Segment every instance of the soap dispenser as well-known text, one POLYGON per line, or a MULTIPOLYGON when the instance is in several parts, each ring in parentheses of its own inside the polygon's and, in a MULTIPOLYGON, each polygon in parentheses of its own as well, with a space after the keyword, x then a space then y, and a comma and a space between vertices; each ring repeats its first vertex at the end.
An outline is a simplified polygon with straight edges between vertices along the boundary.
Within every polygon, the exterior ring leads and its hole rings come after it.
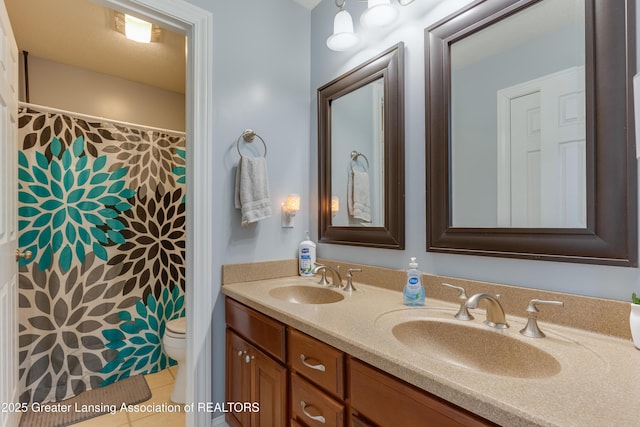
POLYGON ((404 304, 408 306, 423 306, 425 303, 425 293, 422 281, 422 272, 418 269, 418 264, 415 257, 411 257, 409 268, 407 271, 407 280, 403 290, 404 304))
POLYGON ((316 245, 310 238, 308 230, 306 234, 305 240, 300 243, 298 248, 299 268, 299 275, 305 277, 309 277, 314 275, 312 271, 315 266, 316 262, 316 245))

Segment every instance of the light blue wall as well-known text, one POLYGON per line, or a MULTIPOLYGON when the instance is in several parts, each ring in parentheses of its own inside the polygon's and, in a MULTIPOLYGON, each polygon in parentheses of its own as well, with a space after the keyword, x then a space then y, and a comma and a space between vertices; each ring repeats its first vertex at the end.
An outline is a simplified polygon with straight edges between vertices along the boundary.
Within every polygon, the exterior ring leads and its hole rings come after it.
MULTIPOLYGON (((424 93, 424 28, 466 4, 470 0, 418 0, 401 10, 401 19, 396 27, 379 33, 363 33, 368 41, 349 53, 338 53, 328 50, 325 45, 336 10, 334 0, 323 0, 311 13, 291 0, 235 0, 229 1, 187 0, 195 5, 212 12, 214 19, 213 47, 214 79, 213 143, 216 161, 213 165, 215 184, 214 202, 218 213, 214 229, 216 253, 224 255, 211 261, 216 271, 224 264, 293 258, 307 228, 317 240, 317 88, 400 41, 405 41, 406 212, 407 234, 405 252, 334 245, 319 245, 318 256, 394 268, 406 267, 410 256, 416 256, 425 272, 626 300, 633 290, 639 291, 637 269, 425 253, 426 214, 425 197, 424 93), (239 226, 241 216, 233 207, 234 172, 237 162, 236 139, 245 128, 254 128, 267 141, 270 185, 274 210, 273 217, 244 229, 239 226), (295 229, 280 228, 279 206, 287 193, 299 193, 302 198, 301 210, 295 219, 295 229)), ((218 298, 213 321, 214 401, 224 401, 224 325, 222 298, 218 298)), ((348 4, 350 11, 357 19, 367 4, 350 0, 348 4)))
MULTIPOLYGON (((323 0, 311 13, 311 79, 312 101, 311 124, 311 153, 317 153, 317 130, 315 89, 400 41, 405 43, 405 109, 406 225, 406 250, 398 251, 323 244, 318 246, 318 256, 328 258, 393 268, 406 268, 410 257, 416 256, 422 268, 429 273, 593 296, 624 300, 629 300, 631 293, 640 291, 639 269, 541 261, 426 253, 425 143, 424 29, 470 1, 457 1, 417 1, 400 9, 401 15, 397 25, 389 29, 373 33, 361 31, 358 20, 367 3, 347 1, 347 8, 354 18, 356 29, 367 40, 349 52, 333 52, 326 47, 325 40, 331 32, 332 21, 337 9, 333 0, 323 0)), ((317 193, 317 165, 313 160, 310 164, 312 201, 317 193)), ((317 205, 311 207, 312 229, 317 239, 317 205)))
MULTIPOLYGON (((304 231, 308 228, 309 150, 310 68, 310 11, 290 0, 233 0, 229 1, 187 0, 193 4, 213 13, 213 26, 212 38, 214 71, 213 104, 213 144, 216 162, 211 166, 214 170, 214 208, 218 214, 214 223, 215 252, 222 255, 221 259, 211 259, 215 272, 224 264, 295 258, 298 242, 304 239, 304 231), (245 228, 240 228, 240 214, 233 206, 235 168, 239 159, 235 141, 246 128, 252 128, 265 139, 268 149, 267 159, 273 212, 272 217, 245 228), (300 193, 303 202, 293 229, 282 229, 280 221, 280 205, 289 193, 300 193)), ((213 399, 217 402, 224 402, 224 327, 223 298, 217 298, 212 324, 213 348, 213 399)), ((242 150, 250 150, 251 146, 244 144, 242 150)), ((218 282, 213 284, 217 291, 220 286, 218 282)), ((259 153, 263 148, 258 140, 259 153)))

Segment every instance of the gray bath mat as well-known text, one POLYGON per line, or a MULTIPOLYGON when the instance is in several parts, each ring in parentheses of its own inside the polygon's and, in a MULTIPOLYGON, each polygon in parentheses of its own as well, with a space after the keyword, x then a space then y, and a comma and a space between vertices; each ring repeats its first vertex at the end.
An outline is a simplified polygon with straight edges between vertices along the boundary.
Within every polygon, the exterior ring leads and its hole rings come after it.
POLYGON ((56 403, 30 405, 29 410, 22 414, 18 427, 62 427, 81 422, 113 411, 118 414, 123 403, 127 405, 134 405, 145 401, 151 398, 151 392, 143 375, 137 375, 116 382, 107 386, 83 392, 75 397, 56 403))

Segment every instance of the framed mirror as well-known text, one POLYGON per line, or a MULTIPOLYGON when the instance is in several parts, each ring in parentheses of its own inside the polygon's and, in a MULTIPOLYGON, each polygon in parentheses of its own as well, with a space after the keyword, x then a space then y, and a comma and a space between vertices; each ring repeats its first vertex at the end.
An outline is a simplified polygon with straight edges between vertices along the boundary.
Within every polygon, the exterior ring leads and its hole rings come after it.
POLYGON ((635 68, 635 1, 581 0, 498 0, 477 2, 425 30, 426 62, 427 210, 427 251, 628 266, 637 266, 637 187, 631 83, 635 68))
POLYGON ((397 249, 404 249, 404 43, 399 43, 386 51, 326 84, 318 89, 319 204, 319 241, 324 243, 342 244, 397 249))

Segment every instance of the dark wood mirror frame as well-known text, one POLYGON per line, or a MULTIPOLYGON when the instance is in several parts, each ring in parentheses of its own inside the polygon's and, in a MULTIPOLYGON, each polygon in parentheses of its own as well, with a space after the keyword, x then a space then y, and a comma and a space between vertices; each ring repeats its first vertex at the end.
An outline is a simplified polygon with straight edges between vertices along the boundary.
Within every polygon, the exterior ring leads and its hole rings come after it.
POLYGON ((427 251, 624 266, 637 266, 637 189, 632 80, 636 64, 635 39, 635 1, 585 0, 586 30, 586 44, 587 186, 587 225, 585 229, 525 228, 457 228, 451 226, 450 172, 450 45, 535 3, 540 0, 495 0, 477 2, 425 30, 426 67, 427 221, 427 251))
POLYGON ((393 249, 404 249, 405 233, 404 204, 404 44, 401 42, 372 59, 335 79, 318 89, 318 108, 319 198, 318 208, 319 222, 319 242, 393 249), (331 134, 331 109, 332 101, 382 77, 384 81, 384 169, 384 227, 332 226, 331 201, 331 151, 332 147, 331 134))

